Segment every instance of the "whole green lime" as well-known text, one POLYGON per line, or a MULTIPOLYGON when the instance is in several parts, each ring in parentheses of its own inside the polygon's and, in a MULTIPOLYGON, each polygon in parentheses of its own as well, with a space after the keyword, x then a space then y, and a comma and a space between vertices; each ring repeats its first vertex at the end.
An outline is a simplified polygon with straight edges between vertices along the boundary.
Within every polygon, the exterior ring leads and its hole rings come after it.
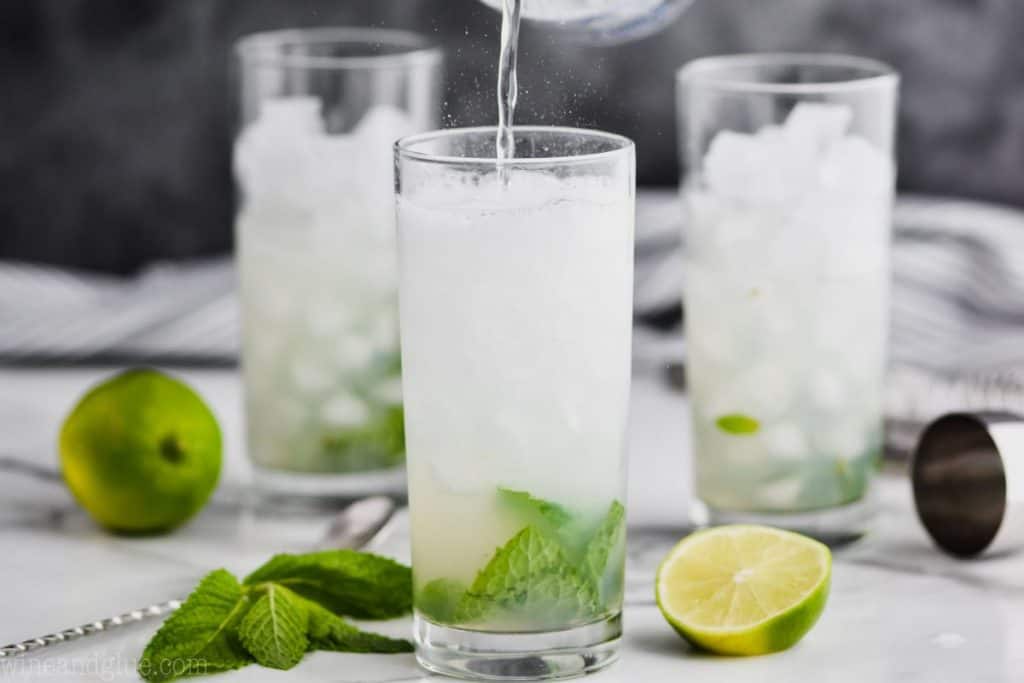
POLYGON ((133 369, 117 375, 92 388, 75 407, 62 425, 59 447, 63 476, 74 497, 100 525, 119 533, 157 533, 177 527, 200 510, 216 487, 221 467, 222 443, 218 422, 203 400, 187 385, 156 370, 133 369))

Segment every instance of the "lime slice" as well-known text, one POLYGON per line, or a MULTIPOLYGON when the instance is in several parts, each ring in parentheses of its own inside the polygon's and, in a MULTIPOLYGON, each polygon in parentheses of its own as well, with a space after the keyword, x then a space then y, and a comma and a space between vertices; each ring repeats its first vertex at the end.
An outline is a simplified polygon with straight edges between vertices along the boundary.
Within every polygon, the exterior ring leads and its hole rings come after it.
POLYGON ((738 655, 758 655, 784 650, 799 641, 817 621, 826 603, 830 585, 831 554, 825 545, 801 535, 768 527, 737 525, 718 527, 692 534, 676 545, 659 567, 656 582, 656 600, 662 613, 675 630, 694 646, 719 654, 738 655))

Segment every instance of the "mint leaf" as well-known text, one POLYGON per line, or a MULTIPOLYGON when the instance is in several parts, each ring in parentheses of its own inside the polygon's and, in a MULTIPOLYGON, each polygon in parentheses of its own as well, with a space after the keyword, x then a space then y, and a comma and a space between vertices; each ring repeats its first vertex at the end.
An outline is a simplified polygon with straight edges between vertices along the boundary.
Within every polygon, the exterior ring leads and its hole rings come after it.
POLYGON ((466 592, 466 586, 461 582, 453 579, 441 578, 427 583, 416 597, 415 604, 417 610, 432 621, 442 624, 454 623, 456 608, 466 592))
POLYGON ((237 638, 237 627, 251 605, 250 599, 245 593, 235 577, 222 568, 207 575, 178 610, 164 623, 147 645, 137 667, 138 674, 147 681, 168 681, 176 678, 232 670, 245 666, 253 660, 237 638))
POLYGON ((758 420, 749 416, 741 414, 730 414, 719 417, 716 421, 718 428, 727 433, 735 435, 750 435, 759 431, 760 425, 758 420))
POLYGON ((602 602, 606 606, 613 601, 617 602, 622 592, 623 573, 620 565, 624 561, 625 539, 625 508, 617 499, 611 505, 602 523, 588 544, 582 565, 582 573, 597 589, 602 602), (607 571, 611 565, 615 565, 612 572, 607 571))
POLYGON ((542 521, 556 529, 571 522, 572 516, 563 506, 541 499, 534 497, 527 492, 498 487, 498 494, 501 501, 524 516, 536 518, 532 522, 542 521))
POLYGON ((523 526, 532 526, 558 540, 572 563, 579 563, 582 559, 587 541, 594 531, 594 527, 584 523, 576 517, 565 507, 559 504, 535 497, 527 492, 498 487, 497 491, 500 503, 513 513, 523 526))
POLYGON ((304 607, 290 591, 274 584, 268 584, 264 594, 252 606, 239 626, 238 632, 241 642, 258 663, 267 667, 285 670, 292 668, 302 659, 309 645, 306 633, 309 616, 304 607))
POLYGON ((244 582, 248 587, 268 582, 277 583, 326 608, 334 614, 370 619, 383 619, 397 617, 410 611, 412 600, 412 581, 410 568, 387 558, 351 550, 333 550, 299 555, 279 554, 247 577, 244 582))
POLYGON ((391 638, 383 635, 364 631, 352 625, 320 605, 296 595, 296 600, 301 601, 308 615, 307 630, 310 650, 322 650, 358 653, 379 653, 386 654, 412 652, 414 647, 408 640, 391 638))
POLYGON ((596 591, 590 583, 582 578, 567 558, 560 544, 543 532, 531 526, 524 529, 503 546, 479 573, 456 609, 455 620, 460 623, 473 623, 484 619, 511 627, 523 624, 552 623, 564 624, 586 619, 596 613, 598 602, 596 591))

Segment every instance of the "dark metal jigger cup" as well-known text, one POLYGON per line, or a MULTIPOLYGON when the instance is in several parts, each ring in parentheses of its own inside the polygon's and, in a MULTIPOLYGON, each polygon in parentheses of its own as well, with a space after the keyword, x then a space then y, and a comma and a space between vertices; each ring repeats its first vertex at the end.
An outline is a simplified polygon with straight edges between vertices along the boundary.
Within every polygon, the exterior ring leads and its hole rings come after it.
POLYGON ((920 438, 912 460, 911 474, 915 504, 919 518, 937 545, 955 556, 1001 555, 1021 549, 1024 545, 1024 418, 1006 413, 978 412, 950 414, 939 418, 929 425, 920 438))

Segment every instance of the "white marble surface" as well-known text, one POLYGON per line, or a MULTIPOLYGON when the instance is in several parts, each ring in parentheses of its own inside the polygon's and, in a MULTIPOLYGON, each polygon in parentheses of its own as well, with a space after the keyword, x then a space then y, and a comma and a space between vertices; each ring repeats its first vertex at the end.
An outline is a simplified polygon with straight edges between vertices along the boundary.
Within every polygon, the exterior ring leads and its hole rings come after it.
MULTIPOLYGON (((654 375, 642 373, 635 379, 630 461, 631 556, 625 638, 620 663, 590 679, 598 683, 646 681, 729 682, 794 681, 849 682, 896 681, 917 683, 1024 681, 1024 556, 963 563, 941 556, 931 546, 913 516, 906 481, 890 474, 880 485, 882 511, 875 532, 863 542, 836 555, 832 595, 821 621, 797 647, 782 654, 748 659, 718 658, 691 652, 663 621, 651 599, 652 567, 669 544, 684 533, 689 499, 685 398, 668 390, 654 375)), ((0 469, 0 641, 8 643, 185 593, 209 569, 224 566, 243 574, 277 551, 299 551, 313 543, 325 528, 324 518, 271 518, 240 511, 234 502, 248 475, 241 449, 238 381, 232 371, 198 371, 181 373, 211 401, 225 428, 228 456, 224 483, 214 502, 192 523, 171 536, 142 539, 116 538, 99 531, 74 504, 61 484, 0 469)), ((55 438, 60 420, 83 390, 110 369, 0 369, 0 454, 56 469, 55 438)), ((157 624, 147 624, 65 645, 38 656, 0 663, 0 677, 12 680, 135 680, 134 662, 157 624)), ((287 674, 253 667, 211 681, 413 681, 425 678, 411 657, 315 653, 287 674)), ((379 550, 405 555, 405 540, 400 523, 379 550)), ((401 619, 379 627, 393 634, 405 634, 409 623, 401 619)))

